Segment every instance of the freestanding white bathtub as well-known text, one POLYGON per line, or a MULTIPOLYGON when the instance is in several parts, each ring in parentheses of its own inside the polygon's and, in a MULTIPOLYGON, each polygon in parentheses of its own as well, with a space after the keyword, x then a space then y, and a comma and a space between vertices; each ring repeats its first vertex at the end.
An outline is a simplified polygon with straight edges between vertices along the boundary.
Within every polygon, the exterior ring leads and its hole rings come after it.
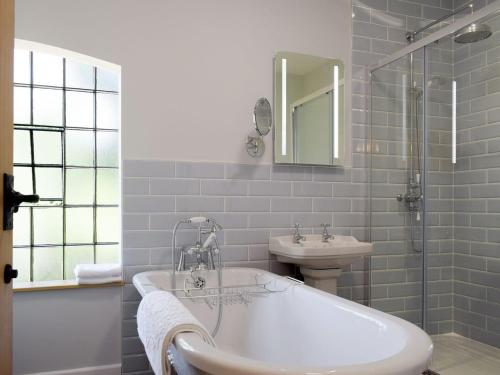
MULTIPOLYGON (((174 364, 179 374, 250 375, 296 375, 300 374, 371 375, 419 375, 429 367, 433 349, 429 336, 419 328, 401 319, 304 285, 297 285, 293 281, 282 278, 276 281, 283 292, 253 298, 249 304, 224 304, 220 328, 215 337, 217 349, 205 343, 197 334, 185 333, 176 336, 172 350, 174 364)), ((143 272, 134 276, 133 282, 142 296, 154 290, 171 288, 171 273, 167 271, 143 272)), ((262 270, 246 268, 224 268, 223 273, 223 285, 253 283, 256 276, 273 278, 278 276, 262 270)), ((218 308, 199 301, 181 299, 184 304, 209 331, 216 325, 218 308)), ((208 286, 217 286, 217 271, 202 271, 208 286)), ((182 286, 188 272, 176 273, 177 287, 182 286)))

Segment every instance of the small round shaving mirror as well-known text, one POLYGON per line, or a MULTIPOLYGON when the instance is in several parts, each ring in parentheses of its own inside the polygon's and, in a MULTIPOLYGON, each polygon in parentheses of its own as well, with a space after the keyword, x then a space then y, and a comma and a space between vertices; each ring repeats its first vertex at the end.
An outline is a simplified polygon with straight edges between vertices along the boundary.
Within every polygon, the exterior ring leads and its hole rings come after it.
POLYGON ((261 98, 257 100, 254 109, 254 121, 256 129, 260 136, 264 136, 268 134, 271 128, 272 124, 272 113, 271 106, 269 102, 266 98, 261 98))

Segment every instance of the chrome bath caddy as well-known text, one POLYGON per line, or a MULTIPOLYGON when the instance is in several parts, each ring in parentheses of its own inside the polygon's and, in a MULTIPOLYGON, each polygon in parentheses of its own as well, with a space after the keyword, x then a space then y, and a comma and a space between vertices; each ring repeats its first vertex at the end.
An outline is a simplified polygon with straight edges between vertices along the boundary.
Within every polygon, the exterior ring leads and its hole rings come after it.
POLYGON ((161 289, 166 291, 171 292, 179 299, 188 299, 194 302, 205 303, 212 307, 219 305, 221 303, 225 305, 242 304, 248 305, 255 298, 262 298, 277 293, 282 293, 295 286, 304 284, 303 282, 289 276, 272 277, 260 275, 255 275, 255 283, 235 285, 227 285, 219 287, 206 286, 203 278, 192 274, 191 277, 186 277, 183 288, 173 289, 161 289), (278 283, 282 279, 292 281, 292 283, 278 283))

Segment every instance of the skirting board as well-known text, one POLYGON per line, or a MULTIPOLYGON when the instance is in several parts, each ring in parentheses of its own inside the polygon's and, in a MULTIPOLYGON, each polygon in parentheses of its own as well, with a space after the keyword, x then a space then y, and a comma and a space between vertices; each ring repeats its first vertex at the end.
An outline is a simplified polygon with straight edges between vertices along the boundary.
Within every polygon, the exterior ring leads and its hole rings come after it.
POLYGON ((43 372, 32 373, 26 375, 121 375, 121 364, 119 363, 115 364, 101 366, 89 367, 62 370, 43 372))

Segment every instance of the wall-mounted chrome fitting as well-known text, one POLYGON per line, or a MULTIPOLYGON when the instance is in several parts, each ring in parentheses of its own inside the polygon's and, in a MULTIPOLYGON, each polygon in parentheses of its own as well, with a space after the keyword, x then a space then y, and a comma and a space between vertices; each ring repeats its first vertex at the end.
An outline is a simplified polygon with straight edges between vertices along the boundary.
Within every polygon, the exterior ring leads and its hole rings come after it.
POLYGON ((253 157, 260 157, 264 154, 265 148, 265 144, 262 138, 269 133, 272 126, 272 113, 271 106, 269 102, 266 98, 259 98, 254 106, 253 119, 254 125, 256 130, 258 134, 257 136, 247 136, 246 149, 249 155, 253 157))
POLYGON ((247 152, 250 156, 255 157, 260 157, 264 154, 265 148, 265 144, 262 137, 260 136, 252 137, 254 136, 248 136, 247 139, 246 146, 247 152))

